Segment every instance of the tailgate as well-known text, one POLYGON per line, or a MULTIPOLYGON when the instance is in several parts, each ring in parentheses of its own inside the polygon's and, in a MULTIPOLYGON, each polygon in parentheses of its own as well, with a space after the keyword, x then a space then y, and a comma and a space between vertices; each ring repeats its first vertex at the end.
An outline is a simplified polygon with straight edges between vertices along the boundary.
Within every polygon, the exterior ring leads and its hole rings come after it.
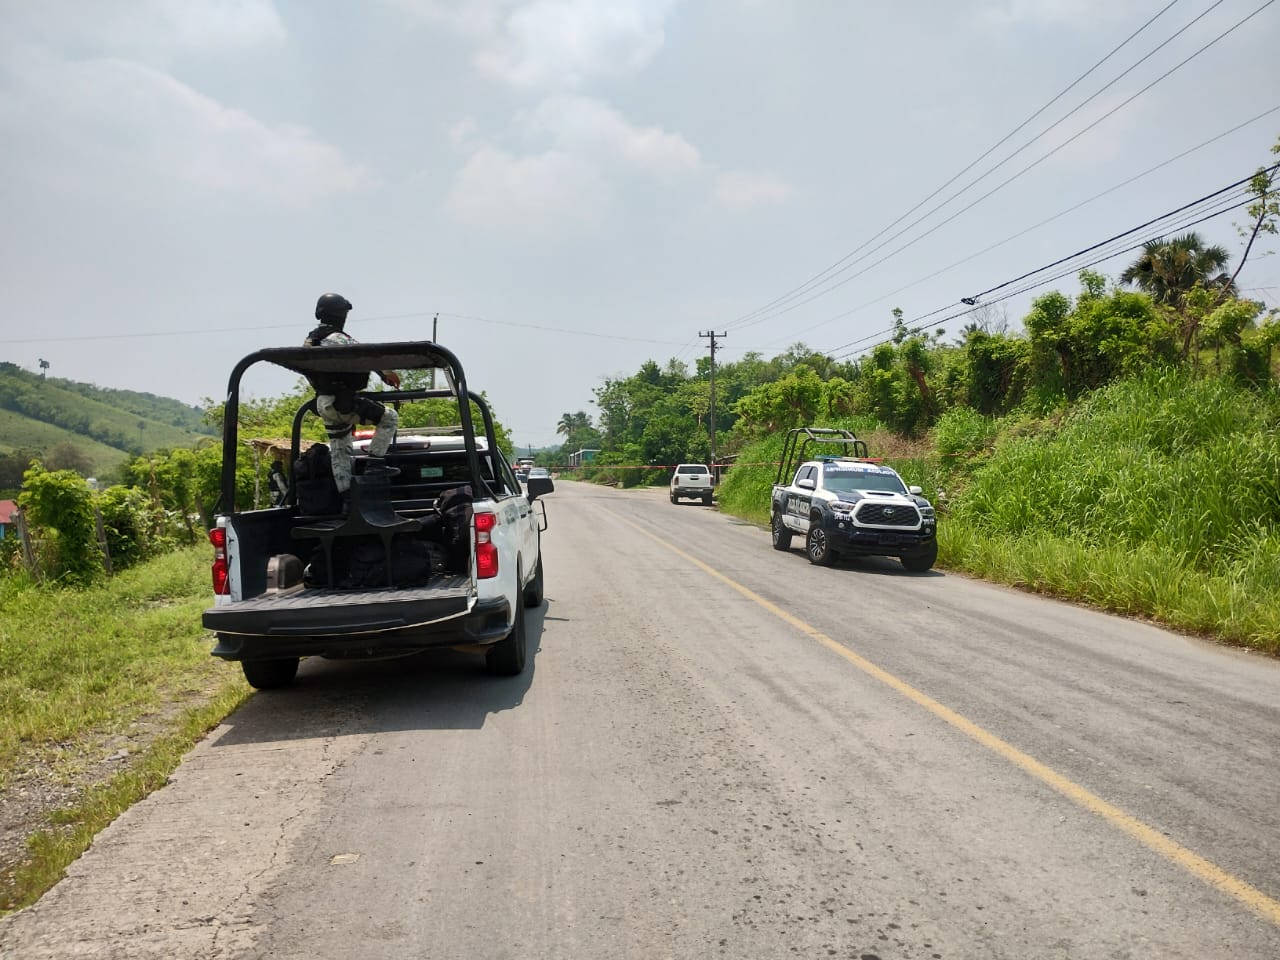
POLYGON ((205 628, 218 633, 248 636, 353 636, 421 626, 462 617, 470 611, 475 601, 469 576, 453 575, 437 579, 425 587, 354 590, 346 589, 309 589, 287 593, 268 594, 206 609, 201 620, 205 628))

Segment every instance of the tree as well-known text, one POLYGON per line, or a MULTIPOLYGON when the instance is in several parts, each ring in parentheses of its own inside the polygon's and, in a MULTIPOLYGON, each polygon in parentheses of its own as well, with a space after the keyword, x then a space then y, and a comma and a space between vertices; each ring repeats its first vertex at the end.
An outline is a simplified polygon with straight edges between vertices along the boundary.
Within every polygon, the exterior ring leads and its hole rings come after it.
POLYGON ((93 471, 92 461, 80 448, 70 441, 65 441, 57 444, 49 450, 43 461, 46 468, 52 471, 70 470, 86 477, 90 475, 93 471))
POLYGON ((1187 293, 1197 286, 1213 287, 1230 291, 1231 277, 1224 271, 1230 255, 1222 246, 1206 246, 1202 238, 1193 231, 1180 237, 1153 240, 1144 245, 1142 254, 1120 275, 1121 283, 1138 287, 1147 293, 1158 303, 1162 303, 1181 311, 1187 293))
POLYGON ((1229 255, 1222 246, 1206 247, 1198 234, 1192 232, 1169 241, 1155 240, 1144 245, 1143 254, 1121 274, 1121 283, 1136 285, 1151 296, 1153 300, 1174 310, 1182 321, 1182 355, 1184 359, 1191 357, 1199 332, 1201 311, 1188 310, 1188 296, 1197 289, 1218 289, 1224 295, 1232 289, 1232 278, 1224 271, 1229 255))
POLYGON ((97 544, 92 493, 83 478, 71 471, 47 471, 36 461, 24 475, 24 488, 17 500, 37 540, 43 541, 43 548, 49 552, 40 558, 45 573, 62 583, 77 586, 88 585, 102 573, 102 556, 97 544))
MULTIPOLYGON (((1260 233, 1275 235, 1277 231, 1277 222, 1280 218, 1280 204, 1275 187, 1275 175, 1278 165, 1259 169, 1251 180, 1250 191, 1257 199, 1246 209, 1252 220, 1252 227, 1238 228, 1243 236, 1247 236, 1247 242, 1236 269, 1217 299, 1217 303, 1221 303, 1229 292, 1234 292, 1236 279, 1248 258, 1254 243, 1260 233)), ((1280 138, 1270 151, 1275 155, 1280 155, 1280 138)))

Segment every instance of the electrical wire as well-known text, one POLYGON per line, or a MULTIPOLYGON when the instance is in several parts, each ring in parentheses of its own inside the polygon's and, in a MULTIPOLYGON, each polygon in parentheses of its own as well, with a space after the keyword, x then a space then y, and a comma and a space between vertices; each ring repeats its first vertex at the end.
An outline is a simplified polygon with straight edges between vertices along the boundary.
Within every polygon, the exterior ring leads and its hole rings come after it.
MULTIPOLYGON (((412 319, 436 316, 539 331, 620 341, 672 346, 684 346, 687 342, 625 336, 492 319, 483 317, 428 310, 401 314, 360 317, 362 323, 393 320, 412 319)), ((238 327, 204 327, 195 329, 126 333, 107 333, 61 337, 9 338, 5 342, 13 344, 53 343, 132 339, 258 331, 281 329, 298 330, 297 323, 238 327)))
MULTIPOLYGON (((914 323, 908 328, 912 334, 938 326, 943 323, 975 313, 995 304, 1013 298, 1121 255, 1141 249, 1149 243, 1248 205, 1256 199, 1252 193, 1247 192, 1240 196, 1231 197, 1228 202, 1219 202, 1218 208, 1188 220, 1184 220, 1134 244, 1106 252, 1085 263, 1074 264, 1058 273, 1027 284, 1018 289, 1007 292, 991 300, 969 306, 965 309, 925 324, 914 323)), ((895 332, 897 328, 889 328, 833 348, 825 353, 835 359, 842 359, 857 353, 863 353, 891 340, 883 340, 867 346, 856 346, 870 340, 895 332)), ((941 308, 918 319, 933 315, 947 308, 941 308)))
MULTIPOLYGON (((1117 240, 1152 226, 1159 221, 1178 214, 1238 188, 1250 182, 1255 174, 1182 206, 1166 214, 1086 248, 1043 267, 979 292, 964 300, 977 300, 989 294, 1011 285, 1044 270, 1049 269, 1083 254, 1091 252, 1117 240)), ((1268 175, 1280 167, 1280 163, 1269 168, 1265 171, 1268 175)))
POLYGON ((769 345, 777 345, 784 340, 791 341, 796 337, 850 316, 908 290, 1024 236, 1085 206, 1139 180, 1280 110, 1279 104, 1234 126, 1229 129, 1159 163, 1018 232, 933 272, 918 278, 888 293, 782 338, 771 341, 769 345))
MULTIPOLYGON (((931 200, 1022 130, 1114 56, 1179 1, 1172 0, 1167 5, 1157 12, 1098 61, 983 153, 899 217, 820 273, 767 304, 729 322, 726 327, 731 328, 794 297, 802 294, 834 271, 857 253, 931 200)), ((1224 1, 1217 0, 1209 10, 1224 1)), ((1068 116, 1080 109, 1081 103, 1068 116)))
MULTIPOLYGON (((982 195, 951 215, 862 269, 822 288, 804 299, 772 312, 740 323, 739 327, 749 326, 775 318, 828 294, 861 276, 924 239, 956 219, 1024 175, 1091 130, 1190 62, 1273 4, 1276 0, 1267 0, 1263 4, 1228 28, 1142 88, 1065 140, 982 195)), ((1019 148, 1004 161, 994 166, 937 206, 832 275, 843 274, 916 226, 967 191, 1024 148, 1019 148)), ((1198 20, 1219 4, 1215 4, 1191 22, 1198 20)), ((1039 134, 1023 147, 1038 139, 1039 134)), ((1098 91, 1105 90, 1109 84, 1098 91)))

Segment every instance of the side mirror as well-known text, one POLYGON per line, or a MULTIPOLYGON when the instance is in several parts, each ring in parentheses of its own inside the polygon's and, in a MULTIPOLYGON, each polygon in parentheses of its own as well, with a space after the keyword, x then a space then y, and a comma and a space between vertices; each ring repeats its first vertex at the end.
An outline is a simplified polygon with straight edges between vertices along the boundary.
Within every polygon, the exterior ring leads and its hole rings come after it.
POLYGON ((544 495, 554 492, 554 484, 552 479, 548 477, 533 477, 526 480, 526 495, 531 502, 538 497, 544 495))
POLYGON ((913 495, 922 495, 922 488, 917 485, 912 485, 908 487, 909 492, 913 495))
POLYGON ((801 488, 811 490, 816 489, 816 484, 814 480, 807 478, 797 481, 796 485, 801 488))

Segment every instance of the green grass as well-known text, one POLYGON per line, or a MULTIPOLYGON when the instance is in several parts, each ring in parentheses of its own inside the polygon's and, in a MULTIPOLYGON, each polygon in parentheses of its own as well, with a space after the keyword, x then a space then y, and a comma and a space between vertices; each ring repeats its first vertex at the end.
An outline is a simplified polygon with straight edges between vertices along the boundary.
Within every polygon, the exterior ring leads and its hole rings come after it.
MULTIPOLYGON (((1280 654, 1280 394, 1248 391, 1216 378, 1197 380, 1178 373, 1152 373, 1102 389, 1063 415, 1040 421, 1015 416, 1001 422, 958 411, 943 418, 932 449, 919 456, 894 456, 893 439, 871 433, 871 449, 944 508, 940 521, 940 566, 1072 600, 1275 655, 1280 654)), ((744 449, 717 491, 721 510, 767 525, 770 495, 782 442, 780 436, 744 449)))
POLYGON ((96 475, 101 476, 112 474, 131 457, 129 453, 85 436, 48 423, 42 423, 10 410, 0 409, 0 452, 10 453, 19 448, 49 451, 61 443, 69 443, 86 456, 92 465, 96 475))
POLYGON ((126 769, 104 782, 90 786, 73 805, 59 810, 51 818, 51 825, 27 839, 28 857, 12 870, 6 890, 0 894, 0 912, 18 909, 32 904, 61 878, 66 868, 88 848, 95 836, 126 809, 166 783, 169 775, 198 740, 243 702, 249 693, 241 683, 231 680, 206 701, 184 711, 172 724, 168 733, 158 738, 126 769))
POLYGON ((133 568, 103 584, 81 590, 38 587, 17 576, 0 578, 0 775, 0 790, 27 764, 47 764, 71 783, 92 763, 92 751, 109 737, 134 731, 136 723, 156 731, 129 766, 107 782, 90 785, 51 825, 30 840, 28 861, 18 866, 4 887, 2 909, 32 902, 88 844, 95 833, 131 804, 159 785, 201 735, 244 700, 249 691, 239 673, 209 655, 211 642, 199 619, 210 598, 208 549, 194 546, 133 568))
POLYGON ((209 657, 209 640, 200 623, 200 613, 210 602, 207 548, 192 547, 129 570, 107 582, 84 590, 39 588, 18 578, 0 579, 0 662, 6 666, 0 678, 0 783, 19 746, 66 740, 90 729, 117 729, 179 695, 200 687, 225 666, 209 657))

